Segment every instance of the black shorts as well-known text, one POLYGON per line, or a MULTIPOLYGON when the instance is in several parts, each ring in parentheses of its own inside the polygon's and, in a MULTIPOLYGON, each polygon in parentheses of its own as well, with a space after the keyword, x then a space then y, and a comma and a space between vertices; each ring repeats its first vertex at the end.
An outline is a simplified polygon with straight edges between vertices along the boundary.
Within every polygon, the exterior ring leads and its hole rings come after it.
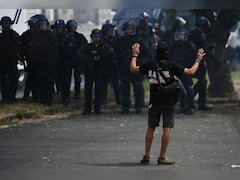
POLYGON ((174 126, 174 115, 175 107, 173 106, 165 106, 167 107, 155 105, 150 104, 149 106, 148 121, 148 127, 153 128, 158 127, 160 122, 161 114, 163 115, 163 128, 173 128, 174 126))

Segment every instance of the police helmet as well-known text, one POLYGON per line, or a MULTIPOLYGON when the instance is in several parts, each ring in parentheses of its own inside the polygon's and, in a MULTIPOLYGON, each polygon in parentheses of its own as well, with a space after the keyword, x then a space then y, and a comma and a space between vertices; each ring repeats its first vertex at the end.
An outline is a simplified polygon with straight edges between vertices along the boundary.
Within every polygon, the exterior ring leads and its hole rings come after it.
POLYGON ((14 24, 14 23, 11 19, 10 17, 6 16, 5 16, 1 18, 0 25, 7 24, 12 25, 10 24, 14 24))
POLYGON ((34 17, 31 17, 27 22, 30 27, 38 26, 38 20, 40 20, 34 17))
POLYGON ((60 19, 59 19, 55 21, 54 27, 64 27, 65 25, 65 24, 64 20, 60 19))
POLYGON ((32 18, 38 18, 36 19, 46 18, 43 14, 37 14, 31 17, 32 18))
POLYGON ((178 28, 175 32, 174 36, 174 40, 177 41, 186 41, 188 36, 188 33, 186 29, 182 28, 178 28))
POLYGON ((67 27, 77 27, 78 25, 78 23, 74 20, 71 20, 67 21, 67 25, 66 23, 67 27))
POLYGON ((107 19, 103 24, 104 25, 109 24, 113 24, 113 21, 111 19, 107 19))
POLYGON ((102 35, 102 31, 98 29, 93 29, 90 35, 90 37, 101 37, 102 35))
POLYGON ((160 41, 157 46, 156 51, 156 61, 162 60, 166 60, 167 59, 168 51, 168 44, 166 42, 162 41, 160 41))
POLYGON ((149 16, 146 12, 142 12, 144 13, 141 13, 139 17, 141 21, 142 20, 146 18, 149 18, 149 16))
POLYGON ((105 35, 110 31, 114 32, 112 31, 114 31, 114 26, 111 24, 106 24, 102 26, 102 31, 103 35, 105 35))
POLYGON ((211 24, 207 18, 205 17, 196 17, 195 24, 196 27, 203 28, 207 28, 211 26, 211 24))
POLYGON ((126 31, 128 29, 134 29, 134 26, 132 22, 128 21, 124 23, 122 27, 122 31, 126 31))
POLYGON ((48 30, 49 22, 46 17, 42 16, 44 17, 40 17, 39 21, 38 19, 38 24, 39 30, 48 30))
POLYGON ((182 27, 182 26, 186 24, 186 20, 179 16, 176 16, 173 23, 173 28, 177 28, 175 29, 180 28, 182 27))

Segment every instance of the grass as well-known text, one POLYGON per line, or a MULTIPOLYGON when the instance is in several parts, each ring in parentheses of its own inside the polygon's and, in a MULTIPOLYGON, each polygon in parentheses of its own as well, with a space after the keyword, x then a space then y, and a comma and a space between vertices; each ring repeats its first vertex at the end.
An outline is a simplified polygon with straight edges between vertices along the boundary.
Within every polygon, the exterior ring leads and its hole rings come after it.
MULTIPOLYGON (((37 103, 31 102, 27 102, 20 99, 16 103, 10 104, 0 104, 0 126, 3 125, 18 125, 18 123, 10 119, 6 119, 3 121, 1 121, 1 118, 6 116, 13 115, 19 120, 24 119, 38 119, 45 115, 52 115, 60 113, 77 111, 82 110, 83 110, 84 106, 84 89, 81 89, 81 99, 82 100, 78 101, 73 98, 74 97, 74 93, 72 90, 71 95, 70 106, 68 107, 59 104, 61 97, 60 95, 55 95, 54 98, 54 102, 52 107, 48 108, 47 108, 43 105, 37 103)), ((115 99, 113 90, 109 85, 108 92, 108 103, 112 103, 115 102, 115 99)), ((233 81, 240 81, 240 72, 238 71, 236 72, 231 72, 231 76, 233 81)), ((145 92, 149 92, 150 88, 148 80, 146 79, 143 83, 144 88, 145 92)), ((196 83, 198 79, 194 78, 193 79, 194 83, 196 83)), ((133 94, 133 88, 131 88, 132 93, 130 94, 133 94)), ((104 108, 108 107, 104 105, 103 108, 104 108)), ((207 75, 207 79, 209 79, 208 77, 207 75)), ((94 93, 93 96, 94 98, 94 93)))
MULTIPOLYGON (((240 81, 240 71, 232 71, 231 73, 231 77, 232 81, 240 81)), ((144 80, 143 84, 145 92, 149 92, 150 90, 150 88, 148 80, 144 80)), ((198 78, 193 78, 193 84, 196 84, 198 80, 196 79, 198 78)), ((207 73, 206 77, 208 82, 209 82, 209 77, 207 73)))
MULTIPOLYGON (((82 111, 84 107, 84 89, 81 89, 81 97, 79 102, 79 100, 75 100, 74 95, 74 91, 71 91, 71 93, 70 106, 66 106, 62 105, 59 103, 61 99, 61 95, 54 95, 53 107, 46 107, 43 105, 38 103, 23 101, 22 99, 18 99, 17 102, 9 104, 0 104, 0 126, 3 125, 17 125, 17 123, 12 119, 19 119, 17 120, 27 119, 31 119, 35 120, 40 118, 44 116, 45 115, 52 115, 60 113, 79 111, 80 110, 82 111), (10 117, 6 119, 2 119, 3 117, 7 117, 9 116, 10 117)), ((115 102, 114 94, 113 90, 109 86, 108 91, 108 102, 111 103, 111 102, 115 102)), ((93 92, 93 102, 94 100, 94 90, 93 92)))

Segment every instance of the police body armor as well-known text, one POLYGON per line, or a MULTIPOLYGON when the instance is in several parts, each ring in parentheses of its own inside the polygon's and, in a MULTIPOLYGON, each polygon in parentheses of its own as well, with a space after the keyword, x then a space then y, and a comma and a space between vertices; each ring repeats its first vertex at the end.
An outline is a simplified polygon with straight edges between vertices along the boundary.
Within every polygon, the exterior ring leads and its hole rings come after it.
MULTIPOLYGON (((123 36, 118 39, 116 46, 117 53, 119 66, 121 68, 126 68, 130 70, 130 65, 132 54, 132 45, 136 44, 134 43, 139 43, 140 45, 140 52, 143 53, 144 53, 143 47, 142 47, 140 42, 137 36, 133 35, 129 37, 127 36, 123 36)), ((139 57, 140 59, 140 56, 139 57)))
POLYGON ((107 56, 106 59, 106 65, 107 71, 109 71, 110 72, 115 62, 115 52, 112 52, 111 49, 112 47, 114 50, 116 42, 116 38, 110 37, 108 39, 104 39, 103 42, 103 46, 107 54, 105 55, 107 56))
POLYGON ((32 61, 39 62, 39 63, 44 62, 56 62, 57 43, 56 35, 55 37, 52 32, 50 30, 48 31, 42 31, 34 33, 32 36, 30 44, 30 57, 32 61))
POLYGON ((141 64, 141 65, 145 63, 150 60, 154 60, 152 58, 153 56, 151 55, 154 45, 153 47, 154 43, 153 34, 152 30, 152 26, 148 25, 144 28, 139 25, 136 29, 136 34, 139 39, 142 43, 143 48, 147 51, 144 53, 143 51, 141 54, 142 58, 146 57, 144 58, 146 59, 141 59, 144 61, 139 63, 141 64))
MULTIPOLYGON (((208 54, 208 51, 210 47, 208 45, 208 39, 207 35, 202 31, 204 30, 199 29, 195 29, 191 31, 190 30, 188 37, 189 41, 195 44, 196 48, 198 49, 202 48, 206 49, 208 55, 210 53, 211 55, 210 50, 208 54)), ((203 59, 196 73, 195 72, 195 77, 198 77, 203 76, 203 78, 206 74, 206 67, 204 59, 203 59)))
POLYGON ((194 63, 195 62, 196 50, 196 49, 193 43, 186 41, 178 41, 173 44, 169 51, 169 60, 174 61, 184 67, 190 68, 194 63))
POLYGON ((14 30, 10 30, 8 31, 3 31, 1 35, 0 36, 1 43, 0 44, 0 56, 1 56, 0 60, 1 62, 2 58, 8 58, 8 60, 4 63, 10 63, 17 64, 19 57, 19 37, 18 32, 17 34, 14 30))
POLYGON ((153 43, 152 31, 152 27, 148 25, 149 26, 147 26, 144 28, 143 28, 140 26, 139 25, 136 29, 136 34, 138 37, 141 42, 142 40, 143 45, 144 43, 144 48, 147 49, 151 48, 151 46, 153 43))

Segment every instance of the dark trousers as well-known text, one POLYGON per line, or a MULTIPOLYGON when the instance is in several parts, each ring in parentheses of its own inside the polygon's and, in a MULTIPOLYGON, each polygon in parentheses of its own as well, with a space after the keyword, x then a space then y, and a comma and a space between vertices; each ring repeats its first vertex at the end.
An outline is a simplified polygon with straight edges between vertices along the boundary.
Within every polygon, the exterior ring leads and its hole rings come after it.
POLYGON ((54 77, 54 65, 51 63, 37 63, 36 65, 36 69, 37 79, 36 77, 37 83, 36 88, 37 96, 40 97, 40 101, 45 104, 51 105, 53 101, 53 97, 54 77))
POLYGON ((104 73, 104 86, 103 101, 107 101, 107 95, 108 87, 109 83, 113 88, 115 97, 116 104, 120 104, 121 102, 121 97, 120 84, 119 69, 117 65, 118 64, 113 63, 111 68, 109 68, 109 70, 104 73))
POLYGON ((130 101, 130 86, 132 83, 135 97, 135 108, 138 108, 142 106, 142 99, 143 85, 142 80, 143 82, 143 76, 139 74, 133 74, 129 72, 129 69, 122 68, 121 70, 120 68, 120 77, 121 85, 122 103, 122 108, 129 109, 130 101))
POLYGON ((17 89, 18 81, 18 75, 17 64, 13 63, 10 62, 10 63, 1 64, 0 70, 1 80, 1 84, 2 100, 5 101, 14 101, 17 89))
POLYGON ((199 97, 198 101, 200 109, 201 107, 206 107, 207 91, 207 85, 206 72, 206 70, 207 72, 206 67, 204 60, 203 62, 201 62, 200 66, 197 72, 196 73, 195 77, 198 79, 198 82, 195 84, 194 89, 195 94, 199 93, 199 97))
POLYGON ((204 107, 206 106, 207 92, 207 79, 204 77, 199 77, 198 80, 199 81, 195 84, 194 89, 195 94, 199 93, 199 100, 198 98, 199 107, 204 107))
POLYGON ((94 96, 95 94, 94 101, 94 110, 95 112, 100 111, 101 101, 102 103, 103 87, 103 74, 100 72, 94 72, 93 69, 86 69, 85 74, 85 111, 91 111, 92 107, 92 99, 93 83, 94 85, 94 96))
POLYGON ((37 96, 36 89, 37 82, 36 77, 37 77, 36 68, 36 63, 32 62, 28 62, 27 72, 27 76, 25 85, 24 94, 24 98, 28 98, 30 96, 30 92, 32 92, 32 96, 34 101, 36 101, 40 98, 37 96))
POLYGON ((182 81, 182 82, 187 92, 187 94, 183 93, 184 92, 180 92, 180 107, 181 109, 190 108, 194 108, 194 91, 192 86, 193 84, 192 77, 190 77, 188 76, 184 75, 178 78, 182 81))
POLYGON ((80 98, 80 93, 81 77, 82 71, 79 64, 77 63, 75 63, 73 64, 65 61, 65 62, 62 63, 61 72, 62 70, 60 77, 62 77, 61 83, 62 95, 62 100, 69 100, 70 98, 70 91, 72 75, 72 69, 74 72, 74 83, 75 97, 79 96, 80 98))

